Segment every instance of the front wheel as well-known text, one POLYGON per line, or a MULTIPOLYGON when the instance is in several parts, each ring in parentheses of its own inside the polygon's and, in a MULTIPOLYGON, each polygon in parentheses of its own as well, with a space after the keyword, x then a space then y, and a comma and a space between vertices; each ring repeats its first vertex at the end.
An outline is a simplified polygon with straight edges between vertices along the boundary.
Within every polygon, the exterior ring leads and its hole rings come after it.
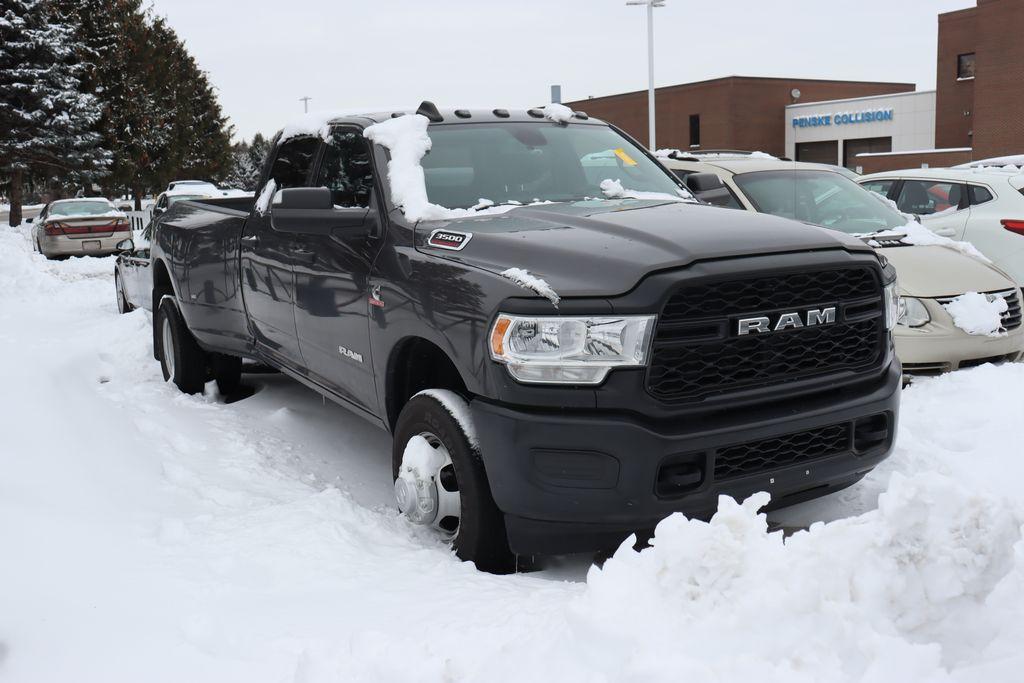
POLYGON ((119 274, 115 269, 115 287, 118 311, 121 314, 125 314, 130 312, 134 309, 128 302, 124 289, 122 279, 119 274))
POLYGON ((202 392, 205 384, 207 367, 205 354, 189 331, 172 298, 163 298, 154 318, 155 340, 158 347, 157 352, 165 381, 172 381, 183 393, 193 394, 202 392))
POLYGON ((474 562, 478 569, 493 573, 508 573, 515 570, 515 557, 509 550, 503 516, 493 500, 480 454, 467 435, 468 426, 461 424, 453 415, 453 411, 462 416, 470 415, 465 400, 451 391, 433 390, 413 397, 403 409, 396 424, 393 449, 393 473, 396 496, 400 510, 413 523, 431 527, 443 538, 451 542, 459 558, 474 562))

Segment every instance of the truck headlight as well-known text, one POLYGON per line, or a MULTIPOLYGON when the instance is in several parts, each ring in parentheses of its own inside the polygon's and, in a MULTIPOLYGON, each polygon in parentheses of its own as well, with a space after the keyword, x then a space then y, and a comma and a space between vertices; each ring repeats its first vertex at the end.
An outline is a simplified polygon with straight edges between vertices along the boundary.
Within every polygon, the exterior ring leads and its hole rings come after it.
POLYGON ((912 297, 899 297, 899 311, 897 320, 898 324, 912 328, 921 327, 930 321, 930 316, 926 308, 920 299, 912 297))
POLYGON ((884 286, 884 299, 886 326, 889 331, 892 331, 895 327, 899 318, 900 306, 899 301, 897 280, 893 280, 884 286))
POLYGON ((561 317, 557 316, 523 316, 499 314, 491 331, 489 345, 492 359, 504 364, 512 377, 521 383, 555 384, 600 384, 612 368, 643 366, 647 361, 656 316, 561 317))

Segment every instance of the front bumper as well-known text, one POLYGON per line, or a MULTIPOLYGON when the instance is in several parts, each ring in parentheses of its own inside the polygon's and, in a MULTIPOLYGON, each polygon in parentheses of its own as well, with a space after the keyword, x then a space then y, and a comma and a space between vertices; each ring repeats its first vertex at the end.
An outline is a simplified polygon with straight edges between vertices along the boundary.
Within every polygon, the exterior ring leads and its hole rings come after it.
POLYGON ((106 255, 118 253, 117 245, 122 241, 131 237, 131 232, 119 232, 109 236, 101 237, 86 236, 82 237, 54 236, 42 236, 39 240, 40 251, 47 256, 92 255, 106 255))
POLYGON ((773 508, 830 493, 854 482, 891 453, 897 426, 902 369, 895 359, 881 376, 831 391, 706 415, 652 423, 622 413, 594 411, 536 411, 475 400, 471 405, 493 497, 505 516, 510 547, 519 554, 548 554, 612 548, 633 531, 650 529, 669 514, 677 511, 705 519, 716 511, 720 494, 742 499, 760 490, 772 493, 773 508), (733 454, 751 446, 748 464, 768 452, 781 456, 781 464, 767 464, 761 469, 719 476, 719 453, 733 454), (843 447, 816 454, 815 435, 826 429, 846 429, 849 436, 843 447), (797 440, 803 442, 802 459, 791 460, 797 440))
POLYGON ((968 334, 954 325, 952 318, 940 303, 932 299, 921 299, 929 313, 931 321, 918 328, 914 328, 898 325, 893 333, 897 354, 907 373, 946 372, 987 362, 1008 361, 1018 361, 1024 354, 1024 325, 1012 330, 1000 337, 968 334))

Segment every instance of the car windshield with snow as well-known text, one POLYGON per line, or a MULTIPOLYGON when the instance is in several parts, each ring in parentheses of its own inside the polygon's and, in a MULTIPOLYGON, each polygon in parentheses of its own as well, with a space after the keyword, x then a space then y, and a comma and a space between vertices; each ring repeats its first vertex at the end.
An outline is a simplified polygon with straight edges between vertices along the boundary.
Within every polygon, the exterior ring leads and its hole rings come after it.
POLYGON ((116 210, 112 204, 106 200, 69 200, 54 202, 51 206, 49 212, 51 215, 74 216, 93 216, 106 214, 116 210))
POLYGON ((440 110, 425 101, 417 111, 309 116, 285 127, 273 142, 257 195, 179 201, 156 218, 151 254, 154 351, 166 379, 192 394, 214 379, 225 393, 240 383, 243 356, 273 367, 392 433, 395 500, 404 517, 450 541, 458 555, 489 571, 510 571, 522 556, 611 548, 675 511, 710 516, 722 494, 741 499, 767 489, 777 507, 849 487, 889 455, 894 445, 901 375, 890 337, 898 315, 895 272, 862 239, 799 222, 696 203, 678 179, 635 142, 604 122, 555 104, 532 110, 440 110))

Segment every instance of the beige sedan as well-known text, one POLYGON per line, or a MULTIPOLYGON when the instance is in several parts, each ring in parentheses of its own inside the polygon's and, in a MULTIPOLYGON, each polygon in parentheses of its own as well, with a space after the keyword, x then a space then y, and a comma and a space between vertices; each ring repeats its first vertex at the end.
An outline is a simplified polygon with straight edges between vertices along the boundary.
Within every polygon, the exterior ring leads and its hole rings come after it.
POLYGON ((31 221, 34 247, 47 258, 54 258, 79 255, 108 255, 118 253, 117 245, 131 236, 131 228, 126 214, 117 210, 111 202, 103 198, 57 200, 48 204, 40 215, 31 221))

